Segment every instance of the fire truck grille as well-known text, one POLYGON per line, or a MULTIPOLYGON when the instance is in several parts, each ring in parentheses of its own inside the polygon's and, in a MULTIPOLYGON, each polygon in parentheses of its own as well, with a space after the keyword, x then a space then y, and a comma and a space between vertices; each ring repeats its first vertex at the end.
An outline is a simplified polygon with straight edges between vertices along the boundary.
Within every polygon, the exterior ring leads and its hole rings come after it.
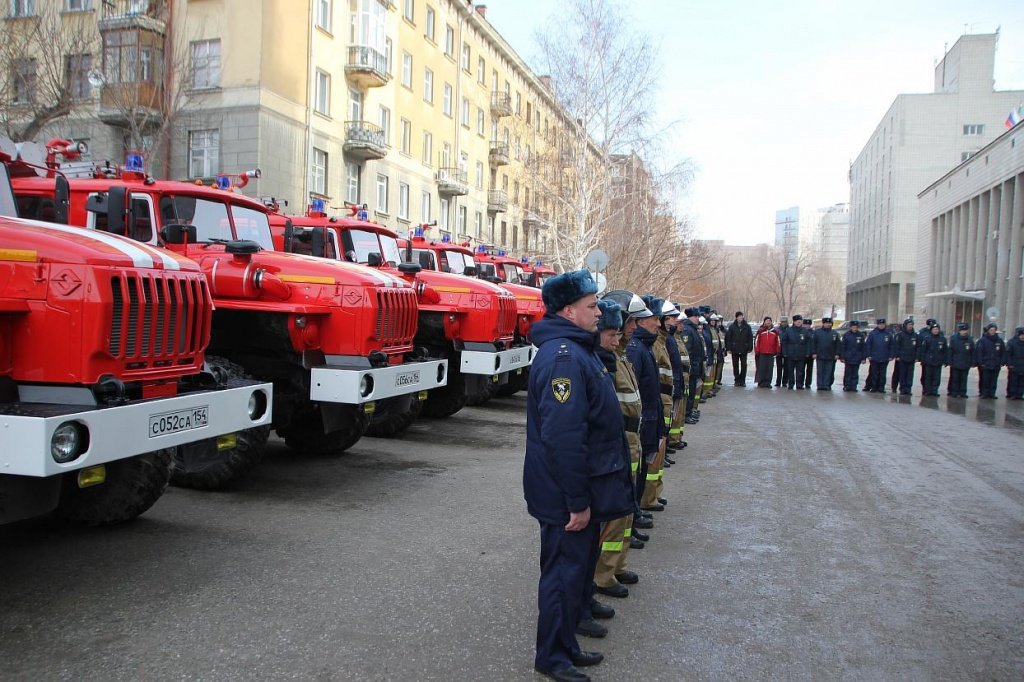
POLYGON ((377 298, 377 314, 375 330, 375 339, 380 342, 384 349, 410 345, 416 331, 418 309, 415 292, 411 289, 380 289, 376 292, 377 298))
POLYGON ((121 274, 111 277, 112 314, 108 348, 110 356, 146 366, 153 362, 166 362, 175 360, 180 356, 190 356, 202 350, 207 333, 210 300, 205 279, 191 274, 148 273, 140 274, 121 274))
POLYGON ((517 324, 517 305, 514 297, 510 296, 499 296, 499 309, 498 330, 502 337, 508 336, 512 336, 517 324))

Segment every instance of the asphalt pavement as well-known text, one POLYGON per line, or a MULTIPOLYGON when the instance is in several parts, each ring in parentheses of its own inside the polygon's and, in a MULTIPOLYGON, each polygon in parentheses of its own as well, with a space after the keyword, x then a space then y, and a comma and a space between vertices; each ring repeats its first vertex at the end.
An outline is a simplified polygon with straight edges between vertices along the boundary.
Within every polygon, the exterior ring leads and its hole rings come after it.
MULTIPOLYGON (((461 412, 448 420, 420 421, 398 440, 365 438, 343 457, 296 455, 274 439, 267 461, 247 480, 220 494, 172 489, 146 515, 122 527, 82 530, 38 520, 0 529, 0 680, 532 680, 538 535, 521 496, 526 398, 522 394, 461 412)), ((630 553, 630 566, 642 576, 627 599, 603 598, 618 610, 606 640, 583 640, 584 648, 603 651, 608 660, 591 672, 596 680, 1018 680, 1024 678, 1024 403, 759 389, 734 387, 727 383, 685 436, 689 444, 665 475, 670 506, 658 515, 648 548, 630 553)))

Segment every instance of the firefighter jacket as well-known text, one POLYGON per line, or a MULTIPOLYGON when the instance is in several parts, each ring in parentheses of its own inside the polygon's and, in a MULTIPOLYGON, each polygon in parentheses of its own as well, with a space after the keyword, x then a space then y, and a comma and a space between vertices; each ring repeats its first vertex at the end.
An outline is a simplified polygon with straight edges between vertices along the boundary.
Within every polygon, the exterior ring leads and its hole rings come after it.
POLYGON ((783 357, 794 359, 802 359, 809 356, 810 338, 809 332, 804 326, 796 327, 795 325, 787 328, 782 334, 780 338, 781 348, 783 357))
POLYGON ((1005 362, 1005 343, 1001 336, 997 334, 993 336, 985 334, 978 340, 976 345, 977 349, 977 364, 979 368, 991 370, 1000 368, 1005 362))
POLYGON ((893 357, 892 353, 893 337, 892 333, 887 329, 881 329, 876 327, 868 333, 865 345, 867 358, 874 362, 887 362, 893 357))
POLYGON ((1024 342, 1017 336, 1015 336, 1006 343, 1005 364, 1010 367, 1010 372, 1015 375, 1020 374, 1024 374, 1024 342))
POLYGON ((840 347, 840 358, 844 363, 857 364, 863 361, 866 357, 865 339, 862 333, 851 331, 847 331, 842 335, 840 347))
POLYGON ((949 340, 949 363, 952 368, 962 370, 968 369, 975 364, 976 344, 973 338, 969 335, 962 336, 958 333, 951 336, 949 340))
POLYGON ((918 349, 918 359, 923 365, 932 366, 941 366, 948 363, 949 353, 948 342, 945 336, 941 332, 935 336, 929 332, 928 334, 919 340, 918 349))
POLYGON ((684 370, 679 351, 678 344, 673 334, 665 332, 665 343, 671 364, 673 373, 673 391, 672 398, 677 401, 683 397, 683 386, 682 381, 684 370))
POLYGON ((705 349, 705 365, 710 368, 711 365, 717 362, 717 352, 714 346, 712 335, 709 325, 704 325, 703 329, 701 333, 705 349))
POLYGON ((527 440, 523 479, 524 493, 529 513, 542 523, 565 525, 571 512, 580 512, 590 507, 592 521, 599 522, 619 518, 633 511, 635 505, 630 470, 630 459, 622 414, 616 394, 614 379, 595 352, 597 336, 558 316, 549 314, 532 326, 532 340, 539 348, 531 367, 527 403, 527 440))
POLYGON ((675 376, 667 344, 667 340, 668 336, 664 329, 658 329, 657 336, 652 348, 658 368, 660 391, 663 402, 667 401, 670 405, 675 389, 675 376))
POLYGON ((836 330, 821 328, 814 330, 812 340, 812 352, 818 359, 827 360, 832 360, 836 358, 840 349, 840 336, 836 330))
POLYGON ((680 325, 673 337, 676 343, 680 358, 683 374, 684 376, 689 373, 691 364, 689 355, 685 344, 682 339, 681 333, 682 325, 680 325))
POLYGON ((908 331, 904 329, 895 335, 893 342, 893 357, 902 362, 915 362, 918 357, 918 335, 912 330, 908 331))
POLYGON ((691 373, 695 373, 699 375, 703 375, 703 367, 706 360, 702 338, 695 325, 688 317, 682 324, 680 330, 681 340, 689 358, 691 373))
POLYGON ((652 347, 657 337, 641 327, 637 327, 626 347, 627 358, 632 366, 637 380, 642 404, 641 443, 644 454, 657 451, 660 439, 666 434, 663 421, 664 412, 660 394, 660 384, 657 364, 652 347))
POLYGON ((642 403, 636 376, 631 364, 626 357, 624 345, 620 345, 615 354, 616 365, 615 378, 615 388, 625 425, 625 429, 632 459, 637 460, 641 454, 639 435, 642 417, 642 403))

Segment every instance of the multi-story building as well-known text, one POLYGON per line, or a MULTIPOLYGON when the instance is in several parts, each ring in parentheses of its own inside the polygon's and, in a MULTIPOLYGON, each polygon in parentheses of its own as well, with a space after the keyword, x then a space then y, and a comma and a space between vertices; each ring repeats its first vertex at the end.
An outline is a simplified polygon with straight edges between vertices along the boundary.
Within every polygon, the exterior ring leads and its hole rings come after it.
POLYGON ((856 316, 901 318, 914 310, 918 228, 918 192, 1000 135, 1007 113, 1018 106, 1024 91, 994 91, 994 61, 998 34, 963 35, 935 67, 935 88, 931 94, 899 94, 850 168, 851 184, 847 308, 856 316))
POLYGON ((798 256, 800 248, 800 208, 796 206, 785 209, 777 210, 775 218, 775 245, 786 249, 789 258, 795 261, 798 256))
POLYGON ((850 217, 849 203, 839 203, 820 211, 821 217, 817 234, 814 240, 817 257, 819 263, 842 278, 845 285, 848 261, 850 217))
POLYGON ((924 189, 919 195, 918 247, 916 281, 917 304, 914 309, 924 317, 936 318, 948 332, 957 321, 969 322, 974 336, 980 334, 984 325, 993 320, 1006 332, 1024 323, 1024 125, 1017 125, 924 189))
POLYGON ((371 218, 401 232, 416 224, 435 223, 440 231, 525 252, 547 253, 558 208, 539 183, 554 177, 569 120, 545 79, 534 74, 486 19, 486 7, 461 0, 122 0, 56 0, 13 4, 26 21, 38 10, 95 19, 95 48, 73 72, 80 87, 73 113, 48 125, 46 133, 90 141, 93 159, 122 159, 126 147, 146 146, 154 174, 176 178, 206 178, 260 167, 263 177, 247 184, 246 193, 288 201, 287 212, 302 212, 311 199, 321 198, 334 208, 349 202, 366 205, 371 218))

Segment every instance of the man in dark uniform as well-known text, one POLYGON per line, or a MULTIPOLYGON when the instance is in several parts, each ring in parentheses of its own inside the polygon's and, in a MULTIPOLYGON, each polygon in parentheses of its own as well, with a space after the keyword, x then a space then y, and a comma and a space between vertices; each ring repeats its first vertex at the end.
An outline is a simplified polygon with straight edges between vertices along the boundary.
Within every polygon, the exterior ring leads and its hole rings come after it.
POLYGON ((887 366, 892 356, 892 334, 886 327, 886 318, 877 318, 876 327, 868 333, 865 345, 865 351, 869 361, 869 370, 865 390, 869 392, 886 393, 886 385, 887 366))
MULTIPOLYGON (((775 356, 776 369, 776 375, 775 386, 779 387, 783 386, 785 359, 781 351, 775 356)), ((782 340, 789 327, 789 320, 787 316, 781 316, 776 329, 780 344, 780 350, 782 340)))
POLYGON ((780 338, 782 352, 785 362, 784 367, 783 386, 789 389, 803 390, 805 361, 807 354, 807 336, 802 324, 802 315, 793 315, 792 324, 780 338))
POLYGON ((892 343, 893 355, 896 360, 893 377, 893 389, 903 395, 911 395, 914 369, 915 363, 918 358, 918 336, 913 327, 913 321, 909 318, 904 320, 902 328, 895 336, 892 343))
POLYGON ((813 357, 817 364, 817 386, 818 390, 830 391, 834 381, 836 358, 840 348, 840 338, 838 333, 832 329, 832 318, 824 317, 820 328, 814 331, 813 340, 813 357))
POLYGON ((806 354, 804 364, 804 388, 810 390, 814 373, 815 358, 814 357, 814 335, 816 330, 813 327, 813 317, 809 316, 804 316, 803 321, 803 325, 806 335, 806 354))
POLYGON ((840 359, 844 364, 843 390, 847 392, 858 392, 859 374, 860 366, 866 361, 864 335, 859 332, 859 322, 855 320, 850 323, 848 331, 843 334, 841 342, 840 359))
POLYGON ((704 371, 705 355, 703 342, 697 326, 700 311, 696 308, 691 307, 684 310, 685 319, 682 323, 680 335, 690 360, 690 371, 688 391, 686 398, 686 424, 693 424, 697 423, 697 417, 694 413, 695 407, 695 400, 704 371))
MULTIPOLYGON (((924 340, 931 335, 931 328, 937 324, 937 321, 933 318, 928 318, 924 326, 917 332, 919 353, 924 340)), ((927 395, 929 393, 925 390, 924 367, 923 363, 922 368, 921 385, 923 394, 927 395)), ((942 338, 946 338, 944 334, 942 338)))
POLYGON ((1015 329, 1014 336, 1006 343, 1006 364, 1008 369, 1007 398, 1011 400, 1024 400, 1024 326, 1019 326, 1015 329))
POLYGON ((628 446, 613 379, 596 354, 598 318, 597 287, 587 270, 553 276, 542 288, 546 316, 532 326, 532 338, 538 349, 531 368, 527 401, 527 441, 523 480, 528 512, 539 521, 541 540, 535 670, 556 680, 584 682, 590 679, 575 666, 595 665, 604 659, 599 653, 581 651, 576 638, 577 627, 587 614, 594 595, 594 572, 600 549, 599 524, 622 516, 634 510, 628 446))
POLYGON ((980 384, 980 397, 984 399, 996 399, 996 386, 1001 368, 1005 363, 1004 357, 1005 353, 1005 343, 997 332, 998 326, 994 323, 989 323, 985 328, 984 333, 977 343, 977 365, 981 375, 980 384))
POLYGON ((918 357, 922 365, 923 387, 923 396, 938 396, 941 382, 941 374, 943 365, 947 364, 949 359, 948 343, 937 322, 929 319, 930 326, 927 334, 918 343, 918 357))
POLYGON ((969 332, 969 324, 961 321, 957 326, 957 333, 949 339, 949 355, 950 375, 947 385, 947 395, 952 397, 967 398, 967 379, 970 368, 975 364, 976 344, 969 332))
POLYGON ((637 321, 637 326, 626 348, 626 355, 634 370, 638 385, 642 404, 640 443, 642 455, 636 480, 634 522, 634 528, 651 529, 654 522, 639 510, 639 504, 646 491, 646 481, 650 466, 658 456, 661 440, 666 436, 659 370, 654 351, 660 319, 645 306, 642 311, 633 314, 637 321))

